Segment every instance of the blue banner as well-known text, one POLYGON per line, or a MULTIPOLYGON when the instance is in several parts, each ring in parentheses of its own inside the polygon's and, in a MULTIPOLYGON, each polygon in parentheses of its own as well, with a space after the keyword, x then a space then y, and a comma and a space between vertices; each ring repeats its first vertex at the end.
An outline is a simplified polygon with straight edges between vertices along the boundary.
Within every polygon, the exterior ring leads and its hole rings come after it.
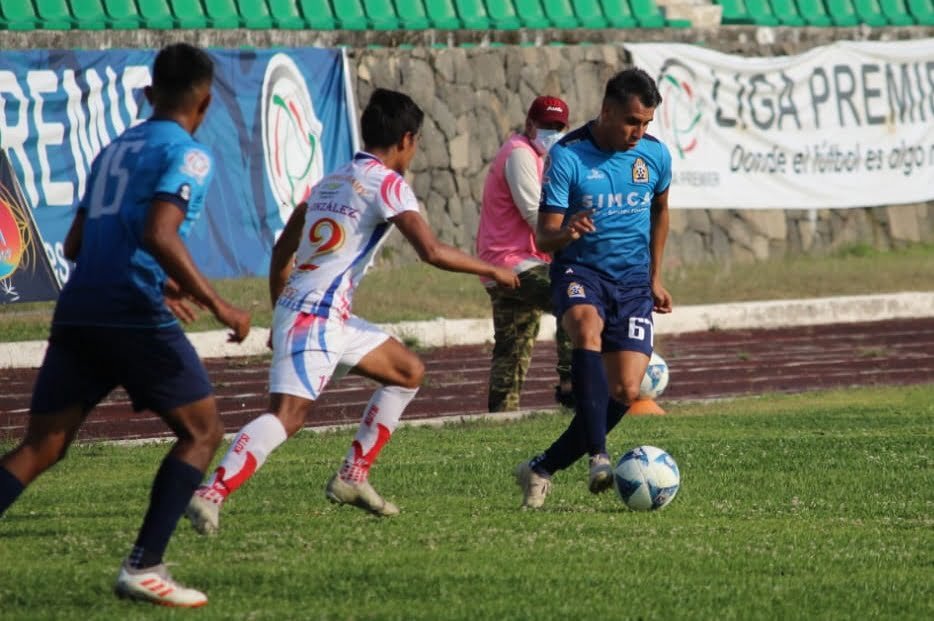
MULTIPOLYGON (((205 213, 192 230, 187 243, 196 262, 208 276, 217 278, 267 274, 270 249, 291 209, 320 177, 351 158, 355 139, 352 104, 347 95, 345 67, 340 50, 296 48, 258 51, 208 50, 216 64, 211 108, 195 137, 213 151, 218 166, 208 194, 205 213)), ((0 149, 5 150, 43 237, 45 250, 60 282, 67 280, 71 265, 63 258, 62 244, 77 204, 85 190, 90 165, 101 148, 126 129, 152 114, 142 89, 150 83, 155 50, 116 50, 98 51, 44 50, 23 52, 0 52, 0 149)))
POLYGON ((36 225, 4 152, 0 149, 0 304, 53 300, 58 297, 59 285, 52 271, 43 249, 36 225))

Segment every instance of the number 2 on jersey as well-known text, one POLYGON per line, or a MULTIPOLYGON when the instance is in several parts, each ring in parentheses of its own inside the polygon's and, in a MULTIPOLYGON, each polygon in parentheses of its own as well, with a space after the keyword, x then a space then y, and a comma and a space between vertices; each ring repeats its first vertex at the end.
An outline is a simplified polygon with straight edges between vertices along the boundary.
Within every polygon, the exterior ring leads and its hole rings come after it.
POLYGON ((309 240, 312 244, 317 246, 307 262, 298 266, 299 270, 309 271, 317 269, 318 265, 314 263, 314 259, 323 255, 333 252, 341 247, 345 239, 345 235, 343 229, 339 223, 332 219, 324 217, 318 220, 311 226, 308 236, 309 240))

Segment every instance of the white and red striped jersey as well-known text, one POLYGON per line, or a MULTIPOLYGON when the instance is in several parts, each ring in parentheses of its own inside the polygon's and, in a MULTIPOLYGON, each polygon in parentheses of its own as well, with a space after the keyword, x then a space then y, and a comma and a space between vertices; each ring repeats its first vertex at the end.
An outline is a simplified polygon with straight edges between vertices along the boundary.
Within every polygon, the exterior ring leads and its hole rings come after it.
POLYGON ((294 268, 277 304, 293 310, 309 313, 319 317, 346 320, 351 314, 352 295, 390 231, 389 219, 406 211, 418 211, 417 201, 409 185, 400 174, 384 166, 380 160, 369 153, 358 152, 350 162, 321 180, 312 190, 308 199, 302 238, 297 249, 294 268))

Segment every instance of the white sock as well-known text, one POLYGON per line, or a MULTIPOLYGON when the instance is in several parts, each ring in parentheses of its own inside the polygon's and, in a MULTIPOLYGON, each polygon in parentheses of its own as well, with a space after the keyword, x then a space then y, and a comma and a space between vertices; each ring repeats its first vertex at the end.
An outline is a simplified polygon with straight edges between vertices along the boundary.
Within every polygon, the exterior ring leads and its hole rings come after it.
POLYGON ((418 392, 418 388, 412 389, 397 386, 384 386, 374 393, 365 410, 358 430, 345 458, 339 474, 342 479, 353 482, 366 481, 371 466, 397 426, 405 408, 418 392))
POLYGON ((209 487, 225 498, 243 484, 263 465, 269 454, 287 439, 287 433, 280 420, 274 414, 268 413, 255 419, 242 428, 234 438, 227 452, 211 477, 202 487, 209 487))

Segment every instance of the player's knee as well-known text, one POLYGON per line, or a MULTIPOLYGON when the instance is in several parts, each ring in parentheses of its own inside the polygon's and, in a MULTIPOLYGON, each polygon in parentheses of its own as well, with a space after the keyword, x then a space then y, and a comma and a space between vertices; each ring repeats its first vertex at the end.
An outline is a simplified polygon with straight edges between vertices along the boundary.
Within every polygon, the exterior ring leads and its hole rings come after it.
POLYGON ((425 370, 425 366, 421 359, 416 356, 412 356, 400 371, 401 378, 400 385, 406 388, 415 389, 420 387, 424 378, 425 370))
POLYGON ((594 351, 600 351, 602 346, 601 331, 599 330, 584 329, 579 331, 574 340, 574 347, 580 349, 586 349, 594 351))
POLYGON ((637 384, 618 383, 613 385, 610 392, 611 398, 621 403, 630 404, 639 398, 640 386, 637 384))
POLYGON ((594 349, 599 351, 601 343, 601 337, 604 326, 603 320, 592 307, 576 306, 570 309, 562 318, 561 322, 571 341, 574 348, 594 349))
POLYGON ((206 417, 195 424, 189 424, 185 425, 178 435, 180 440, 186 440, 197 446, 216 451, 223 440, 224 430, 223 425, 219 416, 216 415, 211 417, 206 417))

